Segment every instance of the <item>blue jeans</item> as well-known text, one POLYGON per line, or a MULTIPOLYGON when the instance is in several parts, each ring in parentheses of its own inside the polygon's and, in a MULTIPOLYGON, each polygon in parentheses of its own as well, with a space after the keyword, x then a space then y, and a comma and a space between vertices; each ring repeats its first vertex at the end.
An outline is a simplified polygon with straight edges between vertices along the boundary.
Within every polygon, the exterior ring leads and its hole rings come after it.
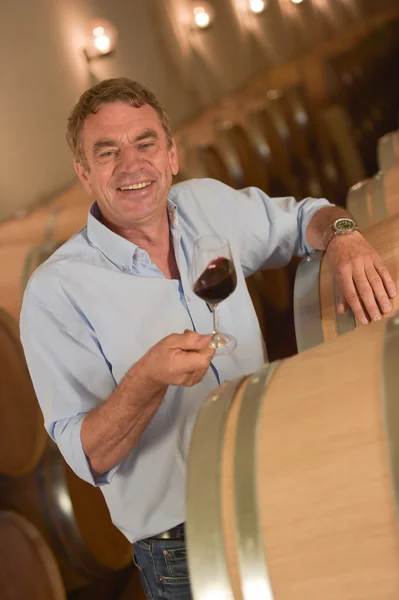
POLYGON ((133 544, 134 557, 134 561, 140 572, 142 585, 147 597, 152 600, 192 600, 190 588, 185 542, 178 540, 152 540, 139 541, 133 544))

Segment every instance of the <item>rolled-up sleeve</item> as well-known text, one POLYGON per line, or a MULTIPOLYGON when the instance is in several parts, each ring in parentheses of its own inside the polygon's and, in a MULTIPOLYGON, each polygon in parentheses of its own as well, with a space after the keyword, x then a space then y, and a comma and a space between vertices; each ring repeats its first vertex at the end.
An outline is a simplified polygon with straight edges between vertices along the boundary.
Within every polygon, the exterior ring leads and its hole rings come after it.
POLYGON ((302 256, 313 251, 306 239, 306 231, 310 221, 314 214, 323 207, 333 206, 328 200, 307 198, 298 202, 292 197, 272 198, 258 188, 251 187, 238 191, 232 191, 233 195, 234 208, 232 212, 234 232, 240 241, 240 251, 241 263, 245 276, 261 268, 275 268, 286 265, 294 255, 302 256))
POLYGON ((65 460, 78 476, 93 485, 102 485, 110 482, 118 466, 96 479, 93 476, 81 442, 81 427, 85 415, 108 398, 116 386, 111 367, 102 352, 101 347, 91 326, 77 310, 65 300, 51 311, 44 305, 35 303, 28 291, 25 295, 20 320, 20 332, 27 363, 36 394, 43 413, 46 430, 58 446, 65 460))

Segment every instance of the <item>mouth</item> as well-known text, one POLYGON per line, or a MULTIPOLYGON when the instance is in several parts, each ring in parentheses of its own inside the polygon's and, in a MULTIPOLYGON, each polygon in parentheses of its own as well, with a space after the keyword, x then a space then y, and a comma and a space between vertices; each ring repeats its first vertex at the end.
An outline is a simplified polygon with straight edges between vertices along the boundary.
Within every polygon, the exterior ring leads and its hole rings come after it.
POLYGON ((117 191, 124 192, 138 191, 141 190, 148 188, 153 185, 154 181, 144 181, 136 183, 122 186, 121 186, 117 188, 117 191))

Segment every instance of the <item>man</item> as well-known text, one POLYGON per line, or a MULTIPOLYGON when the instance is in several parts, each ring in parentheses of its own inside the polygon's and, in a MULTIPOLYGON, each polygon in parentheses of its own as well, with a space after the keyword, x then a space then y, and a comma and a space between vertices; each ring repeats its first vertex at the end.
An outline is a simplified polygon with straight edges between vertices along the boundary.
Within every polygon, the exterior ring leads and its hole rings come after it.
POLYGON ((128 79, 106 80, 84 93, 70 115, 67 135, 80 181, 94 199, 86 227, 61 247, 32 277, 26 290, 21 317, 21 339, 48 431, 77 475, 102 489, 114 522, 134 545, 135 557, 149 598, 190 597, 184 542, 185 464, 196 413, 209 392, 225 380, 257 370, 264 360, 261 334, 243 277, 264 266, 276 266, 287 263, 293 255, 325 248, 333 272, 349 305, 360 320, 367 322, 362 302, 372 320, 391 310, 389 298, 396 294, 395 286, 376 253, 358 231, 336 236, 330 225, 348 213, 322 200, 271 199, 257 188, 236 191, 214 180, 193 180, 171 187, 172 177, 178 170, 178 159, 167 115, 152 93, 128 79), (212 232, 229 238, 238 275, 237 289, 220 307, 221 326, 238 340, 234 353, 216 357, 210 347, 211 314, 206 304, 193 294, 189 276, 194 239, 212 232))

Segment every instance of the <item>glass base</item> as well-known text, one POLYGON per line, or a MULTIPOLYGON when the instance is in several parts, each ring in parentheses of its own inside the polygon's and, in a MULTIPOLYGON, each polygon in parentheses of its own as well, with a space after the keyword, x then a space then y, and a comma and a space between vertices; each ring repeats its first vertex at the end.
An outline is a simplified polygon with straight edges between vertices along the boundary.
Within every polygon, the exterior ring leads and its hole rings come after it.
POLYGON ((235 338, 230 335, 219 332, 213 335, 212 341, 210 347, 215 349, 215 355, 222 355, 230 353, 236 348, 237 342, 235 338))

